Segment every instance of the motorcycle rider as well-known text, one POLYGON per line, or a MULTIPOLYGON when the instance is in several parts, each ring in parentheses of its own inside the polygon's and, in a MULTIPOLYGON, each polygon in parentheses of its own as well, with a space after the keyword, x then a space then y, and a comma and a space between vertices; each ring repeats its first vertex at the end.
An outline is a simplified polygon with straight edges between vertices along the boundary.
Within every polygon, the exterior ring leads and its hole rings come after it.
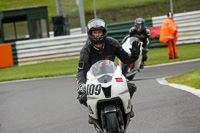
MULTIPOLYGON (((90 68, 93 64, 100 60, 109 60, 114 61, 116 56, 125 63, 130 64, 137 60, 139 55, 140 49, 139 51, 140 45, 138 42, 134 42, 133 45, 132 49, 130 49, 131 53, 131 55, 125 52, 119 42, 113 38, 109 37, 107 37, 107 33, 106 24, 103 19, 96 18, 89 21, 87 26, 88 28, 88 38, 85 44, 80 52, 80 58, 78 66, 78 72, 76 76, 76 82, 78 86, 77 90, 79 95, 77 99, 78 99, 80 103, 85 105, 86 106, 87 106, 86 87, 85 85, 86 81, 86 75, 90 68)), ((136 86, 132 83, 128 83, 129 92, 131 97, 136 90, 136 86)), ((134 115, 133 110, 131 113, 133 118, 134 115)))
POLYGON ((149 45, 149 41, 151 34, 149 30, 145 25, 145 20, 142 18, 137 18, 134 23, 135 27, 130 28, 128 35, 123 39, 122 43, 125 42, 128 37, 134 36, 139 38, 143 43, 142 48, 143 46, 142 56, 143 54, 142 61, 140 67, 142 70, 144 66, 144 61, 148 60, 147 59, 147 54, 149 45))

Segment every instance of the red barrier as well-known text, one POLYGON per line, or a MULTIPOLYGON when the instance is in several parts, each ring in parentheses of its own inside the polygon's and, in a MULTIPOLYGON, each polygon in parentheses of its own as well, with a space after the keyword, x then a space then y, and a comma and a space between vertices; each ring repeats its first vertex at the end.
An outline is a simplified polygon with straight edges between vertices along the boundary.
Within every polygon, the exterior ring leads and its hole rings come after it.
POLYGON ((9 44, 0 44, 0 68, 8 67, 13 66, 13 59, 12 50, 12 46, 9 42, 9 44))
POLYGON ((162 27, 152 27, 149 29, 151 33, 151 39, 155 39, 153 38, 160 36, 160 28, 162 27))

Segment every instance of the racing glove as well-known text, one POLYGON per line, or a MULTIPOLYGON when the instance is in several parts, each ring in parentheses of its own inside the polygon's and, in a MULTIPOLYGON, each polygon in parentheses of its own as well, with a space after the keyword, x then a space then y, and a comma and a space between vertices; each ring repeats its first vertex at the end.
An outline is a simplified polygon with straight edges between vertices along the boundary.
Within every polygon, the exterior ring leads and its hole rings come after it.
POLYGON ((86 85, 83 83, 78 83, 77 93, 78 92, 80 94, 85 94, 86 92, 86 85))
POLYGON ((140 53, 140 49, 141 43, 137 41, 133 41, 132 44, 132 49, 130 48, 131 53, 131 57, 136 60, 138 59, 140 53))

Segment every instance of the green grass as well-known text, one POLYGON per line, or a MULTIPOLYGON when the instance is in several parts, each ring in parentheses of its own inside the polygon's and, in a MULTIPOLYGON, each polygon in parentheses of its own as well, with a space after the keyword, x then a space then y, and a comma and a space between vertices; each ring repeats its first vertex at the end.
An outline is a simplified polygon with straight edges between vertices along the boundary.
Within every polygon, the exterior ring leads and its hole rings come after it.
POLYGON ((193 87, 197 89, 200 89, 200 69, 197 70, 193 71, 192 71, 182 75, 174 77, 168 78, 165 79, 170 83, 182 84, 193 87))
MULTIPOLYGON (((135 14, 139 14, 143 13, 138 11, 141 10, 138 8, 141 8, 150 4, 159 5, 158 7, 161 13, 163 8, 163 7, 167 6, 169 11, 170 9, 170 1, 168 0, 123 0, 119 1, 115 0, 95 0, 96 5, 97 15, 100 14, 102 10, 119 9, 123 7, 130 7, 137 8, 138 12, 135 12, 135 14)), ((195 5, 198 3, 197 0, 175 0, 177 1, 173 1, 174 10, 175 12, 179 12, 181 9, 184 13, 184 11, 193 10, 199 10, 198 5, 195 5), (192 7, 187 7, 190 5, 192 5, 192 7), (179 8, 176 8, 177 7, 179 8)), ((78 12, 78 7, 75 0, 62 0, 62 8, 64 12, 70 15, 76 12, 78 12)), ((93 0, 83 0, 84 10, 87 14, 89 12, 93 13, 94 8, 93 7, 93 0)), ((149 12, 150 11, 152 10, 152 6, 149 7, 147 7, 149 12)), ((118 13, 123 12, 118 10, 118 13)), ((153 10, 159 10, 154 8, 153 10)), ((165 12, 164 14, 166 14, 165 12)))
POLYGON ((168 58, 168 48, 160 48, 150 49, 148 53, 148 60, 144 63, 147 65, 161 64, 164 63, 174 62, 186 60, 200 58, 200 45, 198 44, 195 44, 191 45, 183 45, 177 46, 178 57, 180 58, 176 59, 170 60, 168 58))
MULTIPOLYGON (((28 79, 44 77, 64 76, 65 75, 72 75, 77 73, 78 61, 78 59, 72 59, 70 60, 58 61, 41 63, 29 65, 20 66, 16 66, 7 68, 0 69, 0 81, 8 81, 15 80, 28 79)), ((167 52, 168 48, 164 48, 150 49, 148 53, 148 59, 145 63, 145 65, 153 65, 157 64, 173 62, 198 58, 200 58, 200 45, 198 44, 195 44, 191 45, 186 45, 178 46, 177 49, 179 57, 179 59, 169 60, 167 55, 168 53, 167 52)), ((115 62, 118 63, 118 59, 116 59, 115 62)))
POLYGON ((76 73, 77 71, 77 69, 78 59, 70 59, 72 60, 59 61, 49 62, 34 64, 31 65, 17 66, 6 68, 0 69, 0 81, 8 81, 15 80, 28 79, 44 77, 51 77, 58 76, 71 75, 76 73))
MULTIPOLYGON (((136 1, 132 0, 123 0, 119 1, 113 0, 97 0, 95 1, 96 5, 96 10, 109 9, 119 8, 128 6, 132 5, 130 6, 138 6, 154 2, 158 2, 158 0, 136 0, 138 1, 134 0, 136 1)), ((94 10, 93 7, 93 1, 91 0, 83 0, 84 7, 84 11, 87 12, 92 12, 94 10)), ((159 2, 166 1, 164 0, 159 0, 159 2)), ((69 1, 71 0, 62 0, 63 2, 65 1, 69 1)), ((71 4, 73 2, 75 1, 71 1, 71 4)), ((77 8, 75 7, 70 7, 73 8, 77 8)))

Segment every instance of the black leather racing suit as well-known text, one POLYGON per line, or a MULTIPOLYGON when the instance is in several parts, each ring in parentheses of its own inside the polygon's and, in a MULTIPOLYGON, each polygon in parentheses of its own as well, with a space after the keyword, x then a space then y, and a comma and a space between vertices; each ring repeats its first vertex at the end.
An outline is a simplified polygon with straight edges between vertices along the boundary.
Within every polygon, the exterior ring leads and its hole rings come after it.
MULTIPOLYGON (((116 56, 123 62, 127 64, 131 64, 137 60, 139 58, 137 57, 133 58, 126 52, 124 50, 118 41, 110 37, 107 37, 107 38, 104 45, 102 49, 100 50, 94 47, 88 39, 86 43, 82 49, 80 53, 80 58, 78 66, 78 72, 76 76, 76 80, 78 84, 81 83, 86 83, 86 75, 90 68, 93 64, 100 60, 109 60, 114 61, 116 56)), ((136 87, 135 84, 132 83, 128 83, 129 92, 131 97, 132 97, 134 92, 136 91, 136 87)), ((87 106, 86 101, 87 100, 85 94, 81 95, 79 95, 78 98, 80 103, 85 105, 86 106, 87 106)))
POLYGON ((136 58, 131 58, 131 54, 130 56, 127 52, 126 53, 118 41, 108 36, 105 42, 104 47, 100 50, 96 48, 90 43, 89 38, 86 43, 82 49, 80 53, 80 58, 78 66, 78 72, 76 78, 77 82, 80 83, 86 83, 86 74, 89 70, 91 66, 95 63, 100 60, 109 60, 114 61, 116 56, 123 62, 127 64, 130 64, 136 61, 138 59, 136 58))

